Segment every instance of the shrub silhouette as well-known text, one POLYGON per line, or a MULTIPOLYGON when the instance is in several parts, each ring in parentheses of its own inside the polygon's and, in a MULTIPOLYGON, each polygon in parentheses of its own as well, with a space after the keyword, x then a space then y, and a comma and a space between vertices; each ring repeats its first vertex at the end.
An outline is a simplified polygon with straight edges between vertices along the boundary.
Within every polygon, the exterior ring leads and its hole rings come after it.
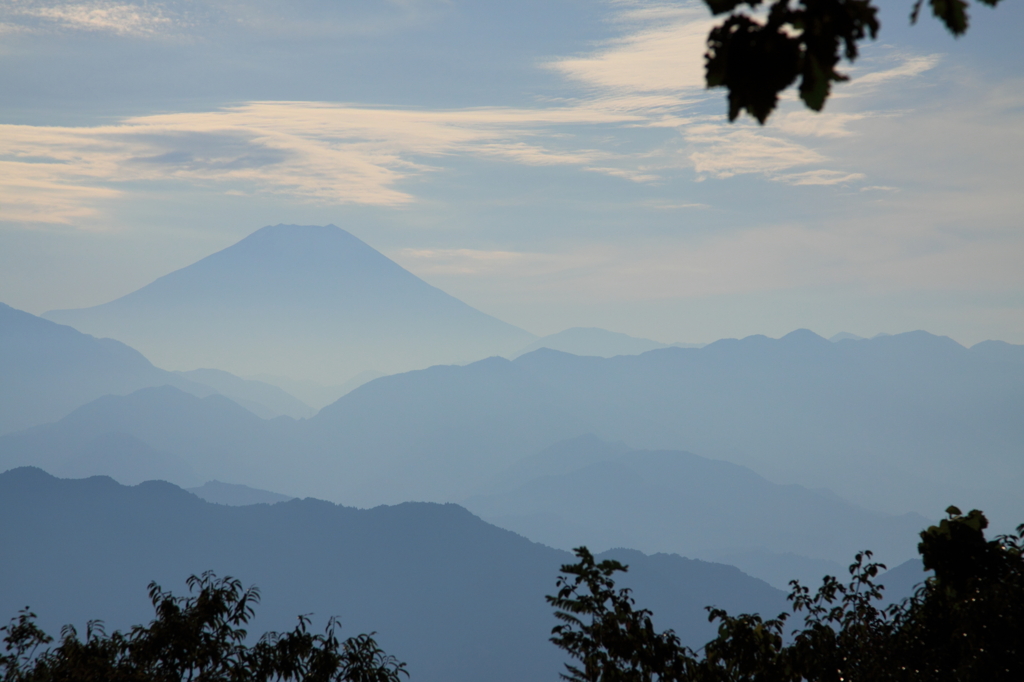
POLYGON ((302 680, 312 682, 398 682, 406 674, 405 665, 380 649, 371 635, 363 634, 343 640, 338 637, 339 622, 332 617, 321 635, 308 632, 309 618, 301 615, 295 630, 285 633, 267 632, 252 647, 246 644, 248 633, 244 626, 251 620, 261 595, 256 587, 243 588, 240 581, 230 577, 220 578, 209 572, 188 578, 189 597, 177 597, 151 582, 148 591, 157 617, 147 626, 134 626, 127 634, 117 631, 108 635, 99 621, 89 621, 83 641, 71 625, 63 627, 57 647, 43 648, 54 640, 35 624, 35 615, 26 608, 7 626, 1 629, 6 653, 0 657, 0 678, 5 682, 182 682, 261 682, 275 680, 302 680))
MULTIPOLYGON (((859 56, 858 43, 868 37, 875 39, 880 29, 878 9, 867 0, 772 0, 764 18, 738 10, 742 5, 759 8, 763 0, 704 0, 714 15, 728 14, 727 19, 709 32, 705 57, 705 80, 708 88, 725 87, 728 91, 728 117, 733 122, 744 109, 763 125, 777 105, 780 93, 799 79, 799 97, 809 109, 821 111, 831 93, 831 85, 849 78, 836 69, 843 57, 851 63, 859 56)), ((957 38, 969 29, 968 0, 927 0, 933 14, 957 38)), ((916 23, 925 0, 915 0, 910 13, 911 23, 916 23)), ((1000 0, 977 0, 982 4, 994 8, 1000 0)))
POLYGON ((584 546, 575 550, 579 563, 562 566, 557 595, 547 597, 561 623, 552 630, 552 641, 571 655, 579 664, 568 664, 561 678, 574 682, 798 682, 975 681, 994 682, 1024 679, 1024 523, 1015 534, 986 541, 983 533, 989 522, 979 510, 963 515, 957 507, 948 508, 948 518, 922 532, 919 550, 926 568, 935 572, 910 598, 886 608, 879 607, 883 587, 874 582, 884 565, 872 563, 870 551, 856 555, 847 585, 828 575, 815 594, 793 580, 790 611, 768 620, 748 613, 733 617, 723 610, 708 606, 710 620, 719 622, 718 637, 705 645, 702 653, 682 646, 673 631, 656 632, 649 609, 637 609, 628 589, 615 589, 613 574, 628 568, 614 561, 597 562, 584 546), (784 634, 787 620, 803 613, 803 627, 784 634))

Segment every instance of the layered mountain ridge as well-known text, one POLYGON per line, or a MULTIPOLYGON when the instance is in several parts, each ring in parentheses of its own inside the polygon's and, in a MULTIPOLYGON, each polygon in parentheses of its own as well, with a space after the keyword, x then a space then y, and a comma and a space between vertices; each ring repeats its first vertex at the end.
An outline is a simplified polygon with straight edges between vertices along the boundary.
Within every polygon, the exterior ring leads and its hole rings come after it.
MULTIPOLYGON (((385 650, 407 662, 413 678, 425 682, 490 680, 510 682, 555 678, 564 658, 548 640, 555 619, 543 596, 554 593, 559 566, 574 561, 570 553, 543 546, 484 522, 457 505, 414 503, 360 510, 311 499, 235 507, 208 503, 181 489, 158 480, 127 488, 105 477, 59 481, 37 469, 25 468, 0 474, 0 545, 5 549, 0 568, 0 617, 13 616, 28 603, 51 633, 69 622, 83 629, 87 619, 103 619, 108 631, 148 621, 152 616, 145 588, 151 580, 182 595, 187 576, 209 570, 259 586, 262 597, 249 632, 293 629, 298 614, 311 614, 317 631, 330 616, 340 616, 345 635, 374 631, 385 650)), ((783 593, 733 567, 667 555, 647 556, 637 551, 621 550, 598 557, 619 559, 631 567, 617 582, 632 588, 639 603, 654 607, 658 628, 674 628, 686 644, 697 647, 715 635, 703 606, 775 614, 785 606, 783 593)))
POLYGON ((794 577, 811 584, 827 573, 839 576, 858 549, 869 548, 892 565, 914 556, 918 532, 933 522, 917 513, 894 516, 871 512, 838 498, 800 486, 775 484, 745 467, 680 451, 633 450, 620 443, 608 443, 589 435, 556 444, 531 457, 525 458, 494 478, 486 491, 461 501, 470 511, 487 521, 547 545, 568 550, 583 543, 597 552, 624 545, 645 552, 666 552, 751 566, 747 571, 762 578, 761 565, 778 564, 782 579, 770 582, 783 590, 794 577))
POLYGON ((12 432, 58 420, 83 405, 106 395, 124 395, 146 387, 171 386, 202 398, 217 393, 227 396, 253 413, 265 418, 287 415, 297 418, 309 417, 312 409, 280 388, 260 381, 244 380, 219 370, 196 370, 188 372, 169 372, 155 366, 138 351, 114 339, 95 337, 0 303, 0 434, 12 432))
POLYGON ((114 337, 136 348, 161 367, 178 370, 212 367, 241 376, 272 374, 339 385, 362 371, 398 372, 440 364, 462 363, 518 350, 536 338, 532 334, 483 313, 421 280, 346 231, 334 226, 275 225, 262 228, 237 243, 113 301, 92 308, 50 311, 43 316, 92 335, 114 337))
POLYGON ((201 417, 208 408, 154 389, 123 398, 105 398, 54 424, 0 439, 0 461, 27 464, 48 454, 51 443, 95 437, 108 431, 130 433, 155 449, 188 458, 201 476, 365 506, 414 499, 440 501, 463 499, 503 468, 552 444, 589 433, 639 449, 682 450, 747 466, 771 479, 830 489, 869 508, 932 514, 951 503, 1000 505, 1015 516, 1021 505, 1012 491, 1024 474, 1017 452, 1024 443, 1024 364, 967 349, 950 340, 919 332, 861 341, 829 342, 806 331, 775 340, 762 337, 720 341, 700 349, 663 348, 635 356, 583 357, 542 349, 510 361, 495 357, 465 366, 442 366, 379 378, 359 387, 305 422, 263 421, 241 409, 225 423, 201 417))

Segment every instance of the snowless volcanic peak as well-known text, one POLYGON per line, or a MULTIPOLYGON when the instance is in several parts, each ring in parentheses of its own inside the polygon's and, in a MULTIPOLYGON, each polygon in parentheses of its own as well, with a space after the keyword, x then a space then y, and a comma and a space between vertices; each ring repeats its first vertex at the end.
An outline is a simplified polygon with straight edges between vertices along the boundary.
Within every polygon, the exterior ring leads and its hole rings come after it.
POLYGON ((534 340, 533 335, 479 311, 420 279, 348 232, 335 226, 276 225, 262 228, 237 243, 114 301, 87 309, 50 311, 45 317, 97 336, 116 338, 140 350, 157 365, 168 369, 219 368, 242 376, 263 373, 337 383, 368 369, 389 373, 439 364, 464 363, 495 354, 511 353, 534 340))

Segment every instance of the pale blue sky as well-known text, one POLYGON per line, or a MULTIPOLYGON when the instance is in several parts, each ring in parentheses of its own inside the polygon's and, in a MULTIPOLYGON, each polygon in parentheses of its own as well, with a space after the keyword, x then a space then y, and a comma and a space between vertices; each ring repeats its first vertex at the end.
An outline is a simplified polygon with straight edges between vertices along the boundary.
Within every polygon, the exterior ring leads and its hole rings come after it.
POLYGON ((724 93, 701 88, 703 39, 711 18, 701 4, 662 2, 404 0, 389 2, 63 2, 0 0, 0 301, 34 312, 102 303, 230 244, 265 224, 334 223, 349 230, 423 278, 487 312, 541 335, 573 326, 597 326, 665 341, 699 341, 758 333, 777 336, 802 326, 828 336, 843 329, 863 335, 923 328, 969 344, 991 337, 1024 344, 1024 191, 1024 149, 1023 8, 1009 1, 995 10, 976 6, 969 35, 954 41, 929 16, 908 27, 909 1, 884 3, 882 39, 868 47, 822 115, 807 114, 790 99, 765 127, 724 121, 724 93))

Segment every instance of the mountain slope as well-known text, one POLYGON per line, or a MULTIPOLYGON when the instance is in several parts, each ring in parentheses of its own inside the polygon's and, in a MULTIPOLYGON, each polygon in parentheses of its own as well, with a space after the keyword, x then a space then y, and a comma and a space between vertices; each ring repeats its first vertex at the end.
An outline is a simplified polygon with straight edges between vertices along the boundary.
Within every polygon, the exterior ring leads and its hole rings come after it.
MULTIPOLYGON (((82 628, 88 618, 102 618, 109 630, 148 620, 152 616, 144 592, 151 579, 181 595, 187 575, 209 570, 257 584, 263 594, 251 632, 294 627, 296 614, 312 614, 317 629, 332 615, 340 615, 346 634, 375 630, 384 649, 408 662, 413 679, 425 682, 522 681, 554 678, 560 670, 561 654, 547 641, 555 621, 543 596, 553 592, 559 566, 572 560, 568 553, 544 547, 487 524, 456 505, 412 504, 357 510, 310 499, 241 507, 211 504, 167 483, 151 482, 127 489, 106 478, 57 480, 36 469, 19 469, 0 475, 0 541, 5 557, 0 564, 0 617, 12 616, 28 603, 51 633, 69 621, 82 628)), ((687 644, 699 645, 714 635, 702 606, 715 604, 733 611, 758 611, 775 615, 784 605, 782 593, 730 566, 622 551, 613 555, 631 565, 619 583, 633 587, 639 604, 653 608, 658 627, 674 627, 687 644)))
POLYGON ((210 369, 197 369, 188 371, 179 371, 175 374, 212 388, 217 392, 245 407, 258 416, 268 419, 283 415, 297 419, 310 417, 315 412, 311 407, 279 387, 266 382, 250 379, 243 379, 222 370, 210 369))
POLYGON ((220 392, 260 416, 268 419, 283 414, 299 417, 310 417, 311 409, 278 387, 258 381, 245 380, 217 370, 199 370, 181 373, 168 372, 154 366, 137 350, 111 338, 98 338, 0 303, 0 434, 11 432, 58 420, 76 408, 107 394, 124 395, 145 387, 168 385, 201 397, 220 392))
MULTIPOLYGON (((482 492, 465 503, 491 522, 556 547, 571 548, 582 542, 600 549, 629 545, 649 552, 669 551, 704 559, 742 562, 749 572, 784 587, 791 578, 817 579, 825 560, 841 566, 859 549, 870 547, 885 561, 901 561, 913 554, 914 538, 926 520, 912 515, 897 517, 871 513, 835 497, 796 486, 773 484, 744 467, 678 452, 640 452, 590 436, 558 444, 488 477, 499 455, 504 459, 566 429, 580 428, 579 419, 526 391, 517 394, 506 376, 500 402, 489 402, 480 394, 466 393, 457 401, 457 392, 433 374, 457 376, 466 368, 441 367, 415 374, 421 381, 418 391, 406 381, 404 392, 394 396, 385 380, 376 389, 389 398, 386 414, 347 409, 344 420, 298 422, 284 418, 264 421, 219 395, 201 399, 166 387, 102 399, 77 410, 60 422, 0 438, 0 470, 30 464, 58 474, 107 474, 121 481, 139 481, 139 461, 85 471, 74 466, 79 451, 107 438, 138 439, 160 452, 175 453, 194 474, 190 480, 217 479, 289 492, 323 490, 343 501, 369 506, 375 498, 427 497, 454 500, 458 490, 476 488, 482 492), (409 406, 428 402, 438 394, 447 396, 436 411, 415 413, 409 406), (499 407, 506 409, 501 422, 493 418, 499 407), (461 430, 453 426, 452 413, 461 419, 461 430), (368 434, 365 427, 376 420, 376 428, 368 434)), ((496 382, 513 364, 493 359, 471 367, 496 382)))
POLYGON ((280 225, 262 228, 230 247, 161 278, 121 298, 89 309, 50 311, 45 317, 90 333, 115 337, 137 348, 161 366, 184 370, 210 366, 244 376, 265 373, 338 384, 365 370, 393 372, 440 364, 467 362, 494 354, 512 352, 533 340, 533 335, 474 309, 416 277, 346 231, 335 227, 280 225))
POLYGON ((289 500, 294 498, 269 491, 261 490, 238 484, 231 484, 214 480, 208 482, 201 486, 186 489, 205 501, 217 504, 233 506, 241 506, 257 504, 272 504, 289 500))
POLYGON ((59 419, 78 407, 107 394, 126 394, 147 386, 168 384, 199 395, 210 395, 213 389, 155 367, 139 352, 114 339, 93 337, 0 303, 0 434, 23 429, 59 419))
MULTIPOLYGON (((979 356, 949 339, 919 332, 835 344, 804 330, 776 339, 761 337, 719 341, 700 349, 663 348, 635 356, 581 357, 541 348, 510 362, 495 358, 463 367, 435 368, 377 379, 350 393, 309 421, 311 457, 331 468, 328 442, 345 443, 344 468, 355 476, 339 486, 345 499, 360 504, 401 499, 461 499, 475 485, 521 458, 554 443, 589 433, 636 448, 686 451, 747 466, 773 480, 827 488, 868 508, 935 514, 950 503, 991 508, 995 516, 1024 517, 1021 501, 1011 497, 1024 476, 1024 419, 1024 365, 979 356)), ((329 495, 326 479, 316 494, 329 495)))
POLYGON ((574 327, 539 339, 516 352, 510 357, 514 358, 541 348, 545 348, 585 356, 613 357, 619 355, 634 355, 658 348, 664 348, 668 345, 648 339, 639 338, 598 328, 574 327))
MULTIPOLYGON (((870 512, 833 497, 794 485, 777 485, 741 466, 677 451, 641 451, 618 448, 590 436, 556 444, 496 477, 502 492, 472 496, 461 503, 485 520, 550 546, 568 549, 583 543, 597 551, 625 545, 648 553, 667 552, 708 559, 746 551, 767 550, 776 555, 800 555, 846 566, 858 550, 871 548, 879 559, 896 564, 916 554, 917 533, 931 523, 915 513, 897 517, 870 512)), ((820 562, 808 561, 810 573, 795 569, 776 586, 785 587, 791 578, 820 580, 820 562)), ((749 572, 766 579, 753 567, 749 572)))
POLYGON ((179 456, 154 449, 136 437, 128 434, 113 431, 103 433, 88 441, 82 447, 70 449, 65 456, 54 459, 48 468, 55 475, 68 478, 85 478, 98 475, 109 475, 120 483, 126 485, 133 485, 152 480, 163 480, 182 486, 195 485, 199 480, 191 466, 179 456))
POLYGON ((970 352, 973 356, 997 362, 1008 362, 1018 364, 1024 364, 1024 345, 1011 344, 1001 341, 987 340, 970 347, 970 352))
POLYGON ((683 450, 745 466, 772 480, 831 490, 868 509, 936 514, 950 504, 982 508, 1011 525, 1024 516, 1019 487, 1024 481, 1024 419, 1024 365, 979 356, 948 339, 920 333, 832 343, 805 331, 777 339, 761 337, 721 341, 699 349, 669 348, 614 358, 583 357, 542 349, 510 361, 495 357, 462 367, 446 366, 382 377, 359 387, 305 422, 232 418, 223 424, 197 407, 168 409, 133 397, 104 400, 101 408, 32 433, 0 437, 0 455, 25 451, 30 439, 64 438, 79 444, 106 432, 129 433, 156 449, 184 457, 201 477, 364 506, 408 500, 461 501, 506 467, 557 442, 588 434, 643 450, 683 450))
MULTIPOLYGON (((105 396, 77 409, 57 422, 0 437, 0 471, 22 466, 38 466, 52 473, 71 473, 70 464, 98 438, 116 434, 136 439, 152 450, 177 456, 194 474, 185 480, 171 479, 191 486, 210 479, 227 480, 238 483, 253 483, 253 473, 259 481, 273 480, 275 473, 291 467, 286 458, 281 456, 295 440, 297 422, 286 417, 266 421, 217 393, 201 399, 170 386, 141 389, 127 396, 105 396)), ((106 469, 72 470, 77 474, 105 474, 120 480, 134 480, 124 461, 108 460, 106 469)))

